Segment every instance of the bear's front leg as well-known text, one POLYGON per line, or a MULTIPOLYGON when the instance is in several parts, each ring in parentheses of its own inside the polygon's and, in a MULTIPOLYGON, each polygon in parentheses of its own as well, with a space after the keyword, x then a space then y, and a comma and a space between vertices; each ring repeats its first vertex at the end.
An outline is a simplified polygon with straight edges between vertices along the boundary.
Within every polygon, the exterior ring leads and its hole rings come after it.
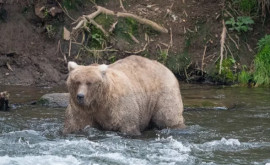
MULTIPOLYGON (((139 116, 137 116, 137 113, 133 114, 132 113, 128 113, 128 111, 126 111, 124 116, 122 116, 122 119, 120 123, 120 132, 124 134, 133 136, 137 136, 141 135, 140 127, 139 122, 140 124, 139 116)), ((134 109, 133 113, 135 111, 134 109)))
POLYGON ((63 134, 65 134, 77 132, 82 130, 87 126, 93 127, 92 126, 92 119, 90 115, 85 112, 83 112, 79 110, 74 109, 71 105, 69 105, 66 110, 65 117, 65 121, 64 125, 63 134))
POLYGON ((127 125, 123 126, 122 126, 120 130, 121 133, 126 135, 135 136, 140 136, 141 134, 140 130, 139 130, 138 126, 130 124, 127 125))

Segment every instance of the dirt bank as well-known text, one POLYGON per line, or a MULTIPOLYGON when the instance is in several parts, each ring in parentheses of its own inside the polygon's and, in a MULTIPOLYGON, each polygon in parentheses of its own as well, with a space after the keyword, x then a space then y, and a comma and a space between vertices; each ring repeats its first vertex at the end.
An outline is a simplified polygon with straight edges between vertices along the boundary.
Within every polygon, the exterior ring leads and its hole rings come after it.
MULTIPOLYGON (((69 42, 63 39, 63 26, 71 31, 74 26, 71 19, 64 12, 60 12, 54 16, 50 15, 46 10, 44 18, 38 15, 35 11, 39 6, 43 6, 47 9, 53 7, 57 7, 61 9, 59 5, 56 1, 46 0, 35 1, 31 2, 27 1, 8 1, 2 0, 0 8, 0 84, 49 86, 63 84, 67 76, 66 62, 64 56, 69 60, 74 60, 83 64, 89 64, 93 62, 106 63, 110 63, 120 58, 130 55, 127 51, 134 52, 143 49, 146 44, 145 35, 148 27, 139 25, 135 37, 138 41, 133 39, 129 42, 120 38, 117 32, 113 33, 106 46, 111 47, 117 51, 113 52, 104 52, 101 54, 92 54, 86 51, 82 51, 78 46, 72 45, 71 55, 69 57, 69 42), (61 52, 59 45, 59 40, 61 44, 61 52)), ((192 80, 197 81, 206 79, 202 73, 210 73, 219 57, 220 43, 220 36, 222 29, 222 1, 213 0, 179 1, 171 0, 167 1, 159 0, 124 0, 123 4, 126 11, 151 20, 168 29, 168 33, 149 32, 150 41, 145 50, 137 54, 155 59, 165 64, 177 74, 181 80, 192 80), (169 43, 172 43, 167 53, 169 43)), ((239 61, 246 65, 250 64, 255 54, 255 50, 257 39, 264 33, 257 29, 256 33, 253 33, 247 36, 253 40, 246 40, 246 47, 240 50, 250 50, 248 51, 241 51, 237 56, 239 61), (241 53, 245 55, 243 59, 241 53)), ((66 4, 69 15, 75 19, 84 14, 89 14, 96 11, 93 3, 74 3, 82 1, 70 1, 75 4, 66 4)), ((123 11, 118 0, 104 1, 96 1, 97 4, 113 11, 123 11)), ((67 1, 58 1, 64 6, 67 1)))

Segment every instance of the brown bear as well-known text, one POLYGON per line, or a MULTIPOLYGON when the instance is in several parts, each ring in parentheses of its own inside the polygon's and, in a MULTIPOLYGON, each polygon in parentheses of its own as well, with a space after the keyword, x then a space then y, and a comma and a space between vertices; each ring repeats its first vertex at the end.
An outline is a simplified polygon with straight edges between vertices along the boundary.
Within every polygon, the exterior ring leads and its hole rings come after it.
POLYGON ((109 65, 93 65, 85 66, 79 65, 74 62, 68 62, 69 76, 67 80, 67 84, 70 95, 69 105, 66 111, 64 128, 63 132, 68 133, 75 132, 80 130, 87 126, 93 127, 105 130, 115 131, 119 131, 124 134, 131 135, 140 135, 142 131, 148 128, 154 126, 160 129, 167 128, 185 128, 184 119, 182 115, 183 107, 178 81, 174 75, 170 70, 160 63, 143 57, 132 55, 109 65))

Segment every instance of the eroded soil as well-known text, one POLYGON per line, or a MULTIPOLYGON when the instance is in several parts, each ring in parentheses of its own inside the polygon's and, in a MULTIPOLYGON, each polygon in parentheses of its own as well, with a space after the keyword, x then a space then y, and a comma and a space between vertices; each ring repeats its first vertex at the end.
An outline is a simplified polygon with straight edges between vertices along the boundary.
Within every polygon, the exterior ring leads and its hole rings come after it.
MULTIPOLYGON (((43 5, 60 7, 55 1, 35 1, 31 3, 28 1, 19 1, 0 1, 1 16, 0 23, 0 84, 49 86, 54 85, 64 84, 68 73, 65 61, 63 55, 67 56, 67 60, 74 60, 83 64, 89 64, 93 62, 106 63, 111 63, 105 58, 97 59, 94 57, 86 54, 82 55, 78 58, 78 48, 74 47, 71 51, 71 56, 68 56, 69 46, 69 42, 62 39, 63 33, 63 26, 70 30, 75 25, 71 25, 72 21, 67 15, 62 12, 54 17, 42 18, 38 17, 34 12, 36 7, 41 4, 43 5), (45 27, 52 24, 56 26, 57 30, 53 38, 48 37, 48 31, 45 27), (59 49, 59 40, 61 46, 62 54, 59 49)), ((178 56, 187 55, 184 59, 189 58, 186 64, 191 77, 198 70, 205 72, 214 68, 215 64, 219 57, 220 41, 220 35, 222 28, 222 24, 221 13, 222 5, 221 1, 213 0, 178 1, 174 0, 165 1, 160 0, 128 0, 123 1, 126 11, 154 21, 168 29, 173 33, 165 34, 155 34, 150 37, 151 41, 146 51, 139 54, 154 59, 160 60, 160 50, 167 49, 166 44, 170 44, 171 38, 173 44, 169 51, 169 55, 171 59, 178 59, 182 61, 178 56), (204 61, 202 61, 205 46, 207 46, 204 61)), ((110 45, 119 51, 114 54, 116 59, 128 56, 124 51, 135 51, 143 48, 145 41, 139 37, 139 43, 123 43, 120 39, 110 45)), ((78 18, 80 15, 92 13, 96 10, 93 4, 89 3, 78 6, 75 10, 69 10, 69 14, 74 18, 78 18)), ((247 45, 253 50, 242 52, 245 56, 244 61, 239 54, 239 60, 246 64, 250 64, 255 53, 256 39, 247 41, 247 45)), ((122 11, 118 0, 102 1, 99 5, 114 11, 122 11)), ((182 69, 176 74, 185 75, 182 69)), ((167 64, 178 66, 177 61, 172 64, 167 64)), ((253 36, 261 36, 259 32, 253 36)), ((103 56, 111 56, 109 52, 103 56)), ((181 79, 188 78, 182 75, 181 79)), ((173 66, 174 71, 178 69, 173 66)), ((245 47, 244 50, 249 50, 245 47)))

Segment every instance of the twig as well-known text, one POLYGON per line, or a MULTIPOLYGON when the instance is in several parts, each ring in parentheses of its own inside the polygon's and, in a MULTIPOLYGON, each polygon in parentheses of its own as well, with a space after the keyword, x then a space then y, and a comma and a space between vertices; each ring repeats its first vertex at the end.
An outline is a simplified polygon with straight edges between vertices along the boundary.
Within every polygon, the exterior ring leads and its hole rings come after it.
POLYGON ((106 37, 110 36, 109 35, 103 28, 102 26, 97 23, 92 19, 90 19, 89 22, 91 23, 103 32, 106 37))
POLYGON ((71 39, 70 37, 69 44, 69 52, 68 54, 69 58, 71 54, 71 50, 72 46, 71 43, 71 39))
POLYGON ((223 59, 224 46, 226 37, 226 27, 223 19, 222 23, 223 25, 223 29, 222 30, 220 44, 221 42, 220 57, 220 63, 219 70, 219 74, 221 74, 222 65, 223 59))
POLYGON ((186 28, 189 32, 194 33, 194 31, 190 30, 192 29, 186 28))
POLYGON ((14 71, 8 62, 7 61, 6 65, 9 70, 13 72, 14 71))
POLYGON ((204 68, 204 61, 207 48, 207 44, 206 46, 205 44, 204 49, 202 60, 201 67, 202 74, 203 74, 204 68))
POLYGON ((59 39, 58 44, 57 52, 60 52, 63 56, 65 63, 67 63, 67 59, 65 53, 62 52, 61 43, 59 39))
POLYGON ((142 52, 145 51, 147 46, 148 46, 149 42, 148 42, 144 45, 143 49, 133 52, 127 51, 125 51, 125 53, 132 54, 137 54, 142 52))
POLYGON ((132 40, 138 44, 140 43, 136 38, 135 36, 130 33, 128 33, 132 40))
POLYGON ((234 60, 234 56, 230 48, 227 44, 225 44, 226 48, 226 50, 227 48, 232 57, 234 60))
MULTIPOLYGON (((230 53, 233 59, 235 60, 234 56, 229 46, 227 45, 225 45, 230 53)), ((236 63, 234 63, 234 67, 236 70, 237 66, 236 63)))
POLYGON ((230 39, 235 45, 238 50, 239 50, 239 47, 235 40, 231 37, 229 33, 227 31, 227 34, 230 39))
POLYGON ((186 78, 187 83, 189 83, 189 78, 185 67, 184 70, 184 71, 186 78))
POLYGON ((224 11, 232 18, 234 18, 234 16, 227 10, 224 11))
POLYGON ((227 54, 228 54, 226 46, 224 46, 224 52, 226 53, 222 53, 225 55, 222 55, 226 58, 224 59, 227 59, 227 54))
POLYGON ((75 19, 71 17, 65 7, 61 7, 63 6, 57 1, 59 0, 56 0, 56 1, 65 14, 73 21, 77 21, 75 19))
POLYGON ((111 28, 109 30, 110 33, 113 32, 113 31, 115 28, 118 22, 117 20, 116 22, 112 24, 111 28))
MULTIPOLYGON (((158 42, 168 48, 169 47, 171 46, 167 44, 162 42, 158 42)), ((160 46, 159 45, 159 47, 160 47, 160 46)))
POLYGON ((184 13, 187 18, 188 16, 188 15, 186 11, 184 9, 183 13, 184 13))
POLYGON ((80 48, 76 56, 75 55, 75 59, 79 59, 78 58, 81 52, 82 48, 80 48))
POLYGON ((249 44, 247 43, 246 42, 247 47, 250 52, 254 52, 251 48, 249 44))
POLYGON ((126 12, 127 12, 123 5, 122 0, 119 0, 120 4, 120 9, 121 7, 123 11, 126 12))
POLYGON ((116 52, 119 50, 113 49, 106 49, 106 48, 102 50, 92 50, 85 47, 84 48, 89 52, 116 52))
POLYGON ((173 41, 172 28, 170 26, 170 47, 174 46, 173 45, 173 41))

